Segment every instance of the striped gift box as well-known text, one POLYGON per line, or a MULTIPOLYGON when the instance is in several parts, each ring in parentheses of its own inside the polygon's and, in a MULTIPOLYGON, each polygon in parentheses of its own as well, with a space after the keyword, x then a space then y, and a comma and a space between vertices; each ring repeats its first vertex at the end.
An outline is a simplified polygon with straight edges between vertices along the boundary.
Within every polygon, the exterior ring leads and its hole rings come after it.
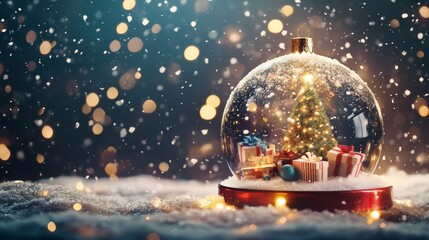
POLYGON ((328 171, 329 163, 325 161, 309 161, 305 159, 297 159, 292 161, 293 166, 298 170, 299 174, 299 179, 306 182, 325 181, 327 181, 328 177, 328 171))

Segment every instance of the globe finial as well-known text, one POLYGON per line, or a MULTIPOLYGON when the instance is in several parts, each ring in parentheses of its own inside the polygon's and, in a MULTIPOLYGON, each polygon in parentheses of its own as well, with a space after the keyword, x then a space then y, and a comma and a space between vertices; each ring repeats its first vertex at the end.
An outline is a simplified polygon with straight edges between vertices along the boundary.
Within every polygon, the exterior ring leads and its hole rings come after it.
POLYGON ((291 43, 291 52, 294 53, 303 53, 301 52, 309 53, 313 53, 313 43, 312 38, 308 37, 295 37, 297 38, 292 38, 291 43))
POLYGON ((291 43, 291 52, 294 53, 303 53, 301 52, 309 53, 313 53, 313 42, 311 37, 309 37, 310 35, 310 30, 305 26, 307 25, 303 24, 298 27, 297 32, 298 37, 294 38, 292 38, 291 43), (306 37, 301 37, 299 33, 303 31, 306 31, 307 35, 306 37))

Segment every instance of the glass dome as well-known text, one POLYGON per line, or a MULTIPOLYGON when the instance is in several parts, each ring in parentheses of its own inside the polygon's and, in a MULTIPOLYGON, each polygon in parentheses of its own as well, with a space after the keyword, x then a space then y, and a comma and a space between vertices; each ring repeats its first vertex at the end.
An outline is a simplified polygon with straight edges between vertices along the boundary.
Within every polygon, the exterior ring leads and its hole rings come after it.
POLYGON ((376 167, 383 143, 383 125, 380 108, 373 94, 367 85, 356 73, 335 60, 312 53, 312 49, 299 49, 290 54, 270 60, 258 66, 242 79, 230 95, 224 110, 221 129, 222 145, 229 168, 234 175, 240 178, 240 172, 244 165, 238 149, 243 141, 248 141, 253 138, 266 143, 271 148, 296 151, 300 155, 308 151, 315 152, 325 160, 327 151, 338 144, 353 146, 355 151, 364 153, 365 157, 362 163, 361 172, 372 174, 376 167), (313 113, 306 115, 305 111, 313 113), (307 142, 305 138, 312 140, 307 142))

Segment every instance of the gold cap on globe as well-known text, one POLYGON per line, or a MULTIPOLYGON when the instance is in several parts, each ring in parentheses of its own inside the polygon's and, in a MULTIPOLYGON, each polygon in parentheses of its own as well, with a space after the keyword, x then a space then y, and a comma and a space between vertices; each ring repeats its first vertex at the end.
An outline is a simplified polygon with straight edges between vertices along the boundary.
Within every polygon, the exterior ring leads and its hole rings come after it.
POLYGON ((291 52, 294 53, 304 53, 302 52, 309 53, 313 53, 313 43, 312 38, 308 37, 295 37, 297 38, 292 38, 291 43, 291 52))

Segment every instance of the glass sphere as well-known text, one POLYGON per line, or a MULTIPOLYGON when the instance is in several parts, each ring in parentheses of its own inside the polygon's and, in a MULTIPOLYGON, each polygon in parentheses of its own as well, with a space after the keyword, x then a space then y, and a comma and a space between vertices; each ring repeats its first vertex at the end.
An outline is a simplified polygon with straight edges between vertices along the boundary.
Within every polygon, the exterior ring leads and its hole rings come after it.
POLYGON ((238 151, 238 145, 247 136, 257 137, 269 144, 275 144, 275 150, 291 148, 301 154, 311 150, 326 159, 326 151, 337 144, 353 146, 354 151, 364 153, 365 158, 362 164, 361 172, 372 174, 375 169, 381 152, 383 141, 383 125, 380 108, 373 94, 367 85, 356 73, 337 61, 320 55, 305 52, 290 54, 270 60, 258 66, 242 79, 231 94, 226 104, 223 116, 221 129, 222 145, 228 165, 232 173, 239 177, 242 166, 238 151), (311 144, 300 142, 308 145, 300 149, 293 141, 296 135, 306 134, 309 139, 315 139, 311 144), (313 111, 311 117, 304 117, 305 111, 313 111), (315 101, 306 102, 310 95, 314 97, 315 101), (322 141, 327 142, 325 146, 318 144, 322 141), (300 121, 311 122, 308 124, 298 122, 300 121), (319 135, 327 134, 319 139, 319 135))

